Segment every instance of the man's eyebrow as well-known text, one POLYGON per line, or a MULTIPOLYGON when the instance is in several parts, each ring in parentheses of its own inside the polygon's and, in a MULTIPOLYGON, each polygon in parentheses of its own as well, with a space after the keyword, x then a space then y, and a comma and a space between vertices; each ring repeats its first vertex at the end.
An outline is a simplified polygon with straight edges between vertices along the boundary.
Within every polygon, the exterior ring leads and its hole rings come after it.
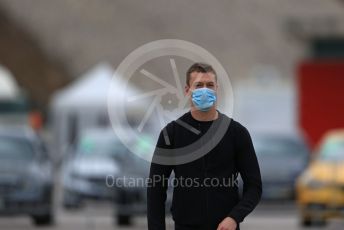
POLYGON ((215 84, 215 81, 194 81, 193 84, 202 83, 210 84, 209 83, 215 84))

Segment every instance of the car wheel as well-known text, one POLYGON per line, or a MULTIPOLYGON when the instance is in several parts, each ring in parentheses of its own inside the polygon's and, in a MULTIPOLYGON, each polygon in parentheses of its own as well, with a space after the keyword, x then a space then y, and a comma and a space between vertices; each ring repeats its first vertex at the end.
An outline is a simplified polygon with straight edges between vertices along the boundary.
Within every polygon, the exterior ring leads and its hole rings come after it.
POLYGON ((32 216, 33 221, 35 225, 40 226, 46 226, 53 225, 54 223, 54 218, 53 214, 49 213, 48 214, 42 215, 32 216))
POLYGON ((303 227, 310 227, 314 226, 321 227, 325 227, 327 224, 327 220, 323 218, 319 219, 320 218, 304 217, 303 218, 301 223, 303 227))
POLYGON ((68 210, 77 209, 81 207, 81 198, 77 195, 73 193, 69 192, 65 192, 63 199, 63 207, 68 210))
POLYGON ((127 215, 117 215, 117 224, 120 226, 128 226, 132 224, 131 221, 131 216, 127 215))
POLYGON ((81 206, 81 204, 77 202, 63 202, 63 207, 68 210, 70 210, 79 209, 81 206))
POLYGON ((303 217, 301 221, 301 225, 304 227, 308 227, 312 226, 312 222, 311 218, 305 217, 303 217))

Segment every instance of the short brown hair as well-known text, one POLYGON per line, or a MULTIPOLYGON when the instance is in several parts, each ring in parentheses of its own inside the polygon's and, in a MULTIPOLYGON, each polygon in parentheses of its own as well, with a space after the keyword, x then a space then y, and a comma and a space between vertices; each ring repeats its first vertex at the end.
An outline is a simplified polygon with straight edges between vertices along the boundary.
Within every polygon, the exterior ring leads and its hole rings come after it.
POLYGON ((186 73, 186 83, 189 87, 191 73, 195 72, 206 73, 213 73, 215 75, 215 79, 217 82, 217 76, 216 72, 211 65, 204 63, 197 62, 190 66, 186 73))

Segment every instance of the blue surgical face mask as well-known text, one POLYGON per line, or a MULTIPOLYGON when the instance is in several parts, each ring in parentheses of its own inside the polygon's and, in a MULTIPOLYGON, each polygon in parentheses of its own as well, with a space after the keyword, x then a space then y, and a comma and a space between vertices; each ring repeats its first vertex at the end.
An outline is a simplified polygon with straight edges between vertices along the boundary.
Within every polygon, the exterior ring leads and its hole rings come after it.
POLYGON ((207 111, 215 104, 217 97, 216 98, 216 93, 214 90, 204 87, 203 88, 199 88, 192 91, 192 101, 196 108, 201 111, 207 111))

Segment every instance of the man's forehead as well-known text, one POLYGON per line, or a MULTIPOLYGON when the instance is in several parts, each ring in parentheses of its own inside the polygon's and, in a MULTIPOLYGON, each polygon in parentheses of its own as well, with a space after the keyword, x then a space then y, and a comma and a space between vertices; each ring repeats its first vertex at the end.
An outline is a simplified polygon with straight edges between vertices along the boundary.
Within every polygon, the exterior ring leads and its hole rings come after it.
POLYGON ((191 79, 189 79, 193 82, 215 82, 216 80, 215 75, 211 72, 204 73, 200 72, 194 72, 189 75, 191 75, 191 79))

